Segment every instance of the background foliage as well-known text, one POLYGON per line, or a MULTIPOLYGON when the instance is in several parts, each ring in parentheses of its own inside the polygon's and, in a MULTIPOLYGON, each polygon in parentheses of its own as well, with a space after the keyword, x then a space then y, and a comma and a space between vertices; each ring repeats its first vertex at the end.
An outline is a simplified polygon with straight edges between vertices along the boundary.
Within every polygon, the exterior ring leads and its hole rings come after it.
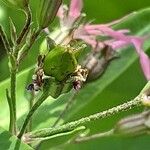
MULTIPOLYGON (((101 79, 90 84, 82 91, 77 98, 77 102, 73 105, 72 111, 68 112, 64 119, 65 123, 66 122, 73 120, 110 108, 127 100, 134 98, 139 92, 143 87, 146 82, 142 73, 139 67, 139 63, 131 47, 128 53, 124 52, 121 54, 126 59, 119 59, 120 63, 116 61, 112 63, 108 70, 105 74, 101 79), (95 95, 95 91, 97 92, 95 95)), ((150 6, 150 0, 128 0, 124 1, 118 0, 85 0, 84 10, 87 14, 87 18, 90 20, 94 20, 95 23, 102 23, 109 22, 131 12, 139 10, 150 6)), ((134 138, 125 137, 112 137, 94 140, 86 142, 87 143, 66 145, 63 149, 84 149, 89 150, 100 149, 107 150, 111 149, 120 150, 140 150, 142 149, 147 150, 150 148, 149 143, 149 136, 142 136, 134 138)), ((38 51, 38 47, 43 39, 40 39, 38 43, 33 47, 31 52, 26 59, 22 64, 20 71, 21 73, 18 78, 17 87, 18 91, 17 96, 17 104, 19 123, 21 122, 27 109, 27 102, 28 96, 24 89, 31 79, 31 74, 30 72, 31 68, 35 62, 38 51)), ((39 111, 36 115, 34 122, 34 129, 38 129, 43 127, 47 127, 54 123, 55 119, 63 108, 68 98, 72 93, 69 93, 60 97, 57 101, 49 98, 43 106, 41 106, 39 111)), ((4 90, 8 85, 8 73, 7 60, 5 56, 5 52, 1 42, 0 47, 0 93, 0 107, 1 111, 0 120, 0 126, 7 129, 8 125, 8 108, 5 98, 4 90)), ((9 33, 8 26, 8 16, 12 17, 19 32, 24 22, 24 16, 22 12, 12 10, 6 7, 0 2, 0 23, 4 26, 7 33, 9 33)), ((131 113, 135 112, 140 111, 140 109, 136 109, 129 112, 125 112, 115 116, 88 124, 91 132, 89 133, 91 134, 107 130, 113 127, 118 119, 131 113)), ((127 24, 121 24, 120 26, 124 27, 129 26, 132 32, 137 34, 150 33, 150 10, 148 10, 146 14, 141 16, 141 22, 139 17, 136 22, 131 18, 127 24), (147 27, 146 29, 143 27, 147 27)), ((65 135, 64 137, 46 141, 42 143, 40 149, 44 150, 62 143, 61 140, 64 141, 65 135), (61 141, 58 144, 58 139, 61 141)), ((32 8, 35 12, 37 4, 36 1, 32 0, 32 8)), ((145 46, 149 53, 148 47, 150 46, 147 42, 145 46)), ((35 18, 35 14, 33 14, 34 20, 35 18)))

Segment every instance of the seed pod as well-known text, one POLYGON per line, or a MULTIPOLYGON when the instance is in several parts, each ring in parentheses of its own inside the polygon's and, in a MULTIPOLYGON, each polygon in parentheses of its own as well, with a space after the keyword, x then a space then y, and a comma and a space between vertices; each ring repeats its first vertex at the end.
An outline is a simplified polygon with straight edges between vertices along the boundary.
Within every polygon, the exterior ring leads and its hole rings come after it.
POLYGON ((29 0, 2 0, 2 2, 4 2, 7 6, 15 8, 19 8, 23 9, 27 7, 29 2, 29 0))
POLYGON ((109 66, 110 62, 116 58, 116 54, 110 47, 106 46, 105 48, 100 51, 93 51, 90 53, 89 54, 86 58, 83 63, 83 66, 88 69, 89 72, 88 73, 87 82, 89 82, 93 81, 97 79, 106 71, 108 66, 109 66))
POLYGON ((50 25, 53 21, 62 2, 62 0, 40 0, 39 7, 37 13, 37 21, 40 29, 43 29, 49 26, 49 23, 50 25))
POLYGON ((145 123, 147 123, 147 119, 148 121, 150 116, 150 111, 145 111, 145 112, 138 114, 130 116, 120 120, 117 124, 114 131, 115 134, 119 134, 129 136, 135 136, 144 134, 149 132, 150 130, 149 126, 145 123))
POLYGON ((74 73, 77 67, 77 61, 74 54, 72 49, 70 47, 68 48, 60 46, 57 46, 46 55, 43 64, 43 70, 45 75, 54 77, 56 80, 61 81, 65 80, 70 75, 74 73))

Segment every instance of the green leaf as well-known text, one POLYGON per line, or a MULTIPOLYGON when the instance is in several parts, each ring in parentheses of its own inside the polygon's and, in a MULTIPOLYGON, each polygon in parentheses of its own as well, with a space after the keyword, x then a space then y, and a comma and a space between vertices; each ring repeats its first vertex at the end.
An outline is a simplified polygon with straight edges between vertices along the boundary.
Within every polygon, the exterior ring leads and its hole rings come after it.
POLYGON ((26 144, 25 144, 19 140, 14 136, 12 136, 9 132, 5 130, 0 127, 0 149, 3 150, 33 150, 31 147, 26 144))
POLYGON ((17 43, 15 43, 17 38, 16 28, 11 18, 9 18, 10 26, 10 30, 11 40, 14 45, 17 43))

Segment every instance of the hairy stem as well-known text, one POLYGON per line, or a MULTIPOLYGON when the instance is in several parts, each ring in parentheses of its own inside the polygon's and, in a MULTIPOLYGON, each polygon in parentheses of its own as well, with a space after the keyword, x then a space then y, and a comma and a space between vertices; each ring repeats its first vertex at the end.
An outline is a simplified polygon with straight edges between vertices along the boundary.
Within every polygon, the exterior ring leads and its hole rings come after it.
POLYGON ((79 126, 84 125, 89 122, 104 118, 108 117, 115 114, 119 113, 119 112, 128 110, 136 106, 136 107, 141 105, 141 97, 136 97, 135 99, 125 103, 112 108, 105 111, 94 114, 84 118, 82 118, 78 120, 65 124, 64 125, 53 128, 48 128, 40 130, 35 131, 30 133, 27 134, 29 134, 29 138, 37 138, 50 136, 61 133, 73 130, 74 129, 79 126))
POLYGON ((16 117, 16 69, 11 69, 10 71, 10 75, 11 83, 10 88, 11 90, 10 95, 12 103, 13 113, 13 122, 14 126, 13 124, 14 128, 14 132, 15 136, 17 132, 16 117))
POLYGON ((7 88, 6 90, 6 96, 9 107, 10 115, 10 121, 9 126, 9 130, 13 135, 14 133, 14 124, 13 121, 14 123, 14 118, 13 107, 11 99, 9 95, 9 92, 7 88))
POLYGON ((37 101, 33 106, 27 115, 27 116, 22 126, 19 135, 18 133, 18 138, 20 138, 21 140, 21 138, 24 133, 29 122, 31 118, 34 113, 39 107, 46 99, 49 95, 49 93, 47 92, 43 92, 43 93, 37 101))

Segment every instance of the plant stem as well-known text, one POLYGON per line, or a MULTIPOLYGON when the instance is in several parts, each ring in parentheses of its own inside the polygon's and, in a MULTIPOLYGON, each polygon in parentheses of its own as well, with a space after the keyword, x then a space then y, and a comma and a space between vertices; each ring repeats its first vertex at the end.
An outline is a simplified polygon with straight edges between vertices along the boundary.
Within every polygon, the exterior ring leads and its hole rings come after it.
POLYGON ((90 140, 96 139, 99 138, 106 137, 110 136, 114 134, 114 129, 111 129, 111 130, 104 132, 96 134, 90 135, 92 136, 80 137, 76 138, 73 142, 77 143, 86 142, 90 140))
MULTIPOLYGON (((11 97, 13 105, 14 117, 14 122, 15 120, 14 125, 14 130, 16 134, 16 75, 19 63, 18 60, 17 63, 15 65, 16 69, 12 68, 14 69, 11 69, 11 74, 10 72, 11 76, 11 97)), ((37 29, 37 30, 31 37, 30 44, 26 46, 25 52, 28 53, 29 49, 30 49, 37 38, 41 31, 42 30, 37 29)), ((36 106, 35 107, 33 106, 30 112, 27 117, 31 118, 32 115, 36 109, 36 106)), ((38 108, 44 100, 48 97, 46 97, 46 98, 43 96, 45 99, 43 99, 43 101, 41 99, 41 103, 40 104, 40 100, 39 102, 39 106, 38 106, 37 107, 38 108)), ((26 121, 25 120, 24 126, 26 129, 26 125, 28 124, 28 120, 27 123, 26 124, 26 121)), ((15 57, 17 60, 18 55, 18 54, 19 53, 15 53, 13 54, 17 54, 15 57)), ((24 129, 22 129, 22 130, 24 134, 24 129)), ((37 105, 38 105, 38 102, 37 101, 37 105)))
POLYGON ((14 123, 14 118, 13 107, 11 99, 9 95, 8 89, 6 89, 6 96, 9 107, 10 115, 10 121, 9 126, 9 130, 13 135, 14 133, 14 125, 13 121, 14 123))
POLYGON ((46 91, 44 92, 43 93, 34 105, 31 109, 27 115, 27 116, 22 126, 19 135, 18 133, 18 138, 21 139, 21 138, 24 133, 29 122, 31 118, 34 113, 39 107, 46 99, 49 95, 49 94, 48 90, 46 93, 46 91))
POLYGON ((89 122, 104 118, 105 118, 112 115, 119 113, 119 112, 128 110, 136 106, 140 106, 141 104, 141 97, 139 96, 140 97, 136 97, 135 99, 125 103, 112 108, 105 111, 94 114, 84 118, 82 118, 78 120, 65 124, 64 125, 53 128, 48 128, 40 130, 35 131, 30 133, 27 134, 29 134, 29 138, 39 138, 50 136, 64 132, 66 132, 74 129, 79 126, 83 125, 89 122))
POLYGON ((13 113, 13 124, 14 130, 13 128, 15 136, 17 132, 16 117, 16 69, 10 69, 10 77, 11 83, 10 88, 11 90, 10 95, 12 103, 13 113))

